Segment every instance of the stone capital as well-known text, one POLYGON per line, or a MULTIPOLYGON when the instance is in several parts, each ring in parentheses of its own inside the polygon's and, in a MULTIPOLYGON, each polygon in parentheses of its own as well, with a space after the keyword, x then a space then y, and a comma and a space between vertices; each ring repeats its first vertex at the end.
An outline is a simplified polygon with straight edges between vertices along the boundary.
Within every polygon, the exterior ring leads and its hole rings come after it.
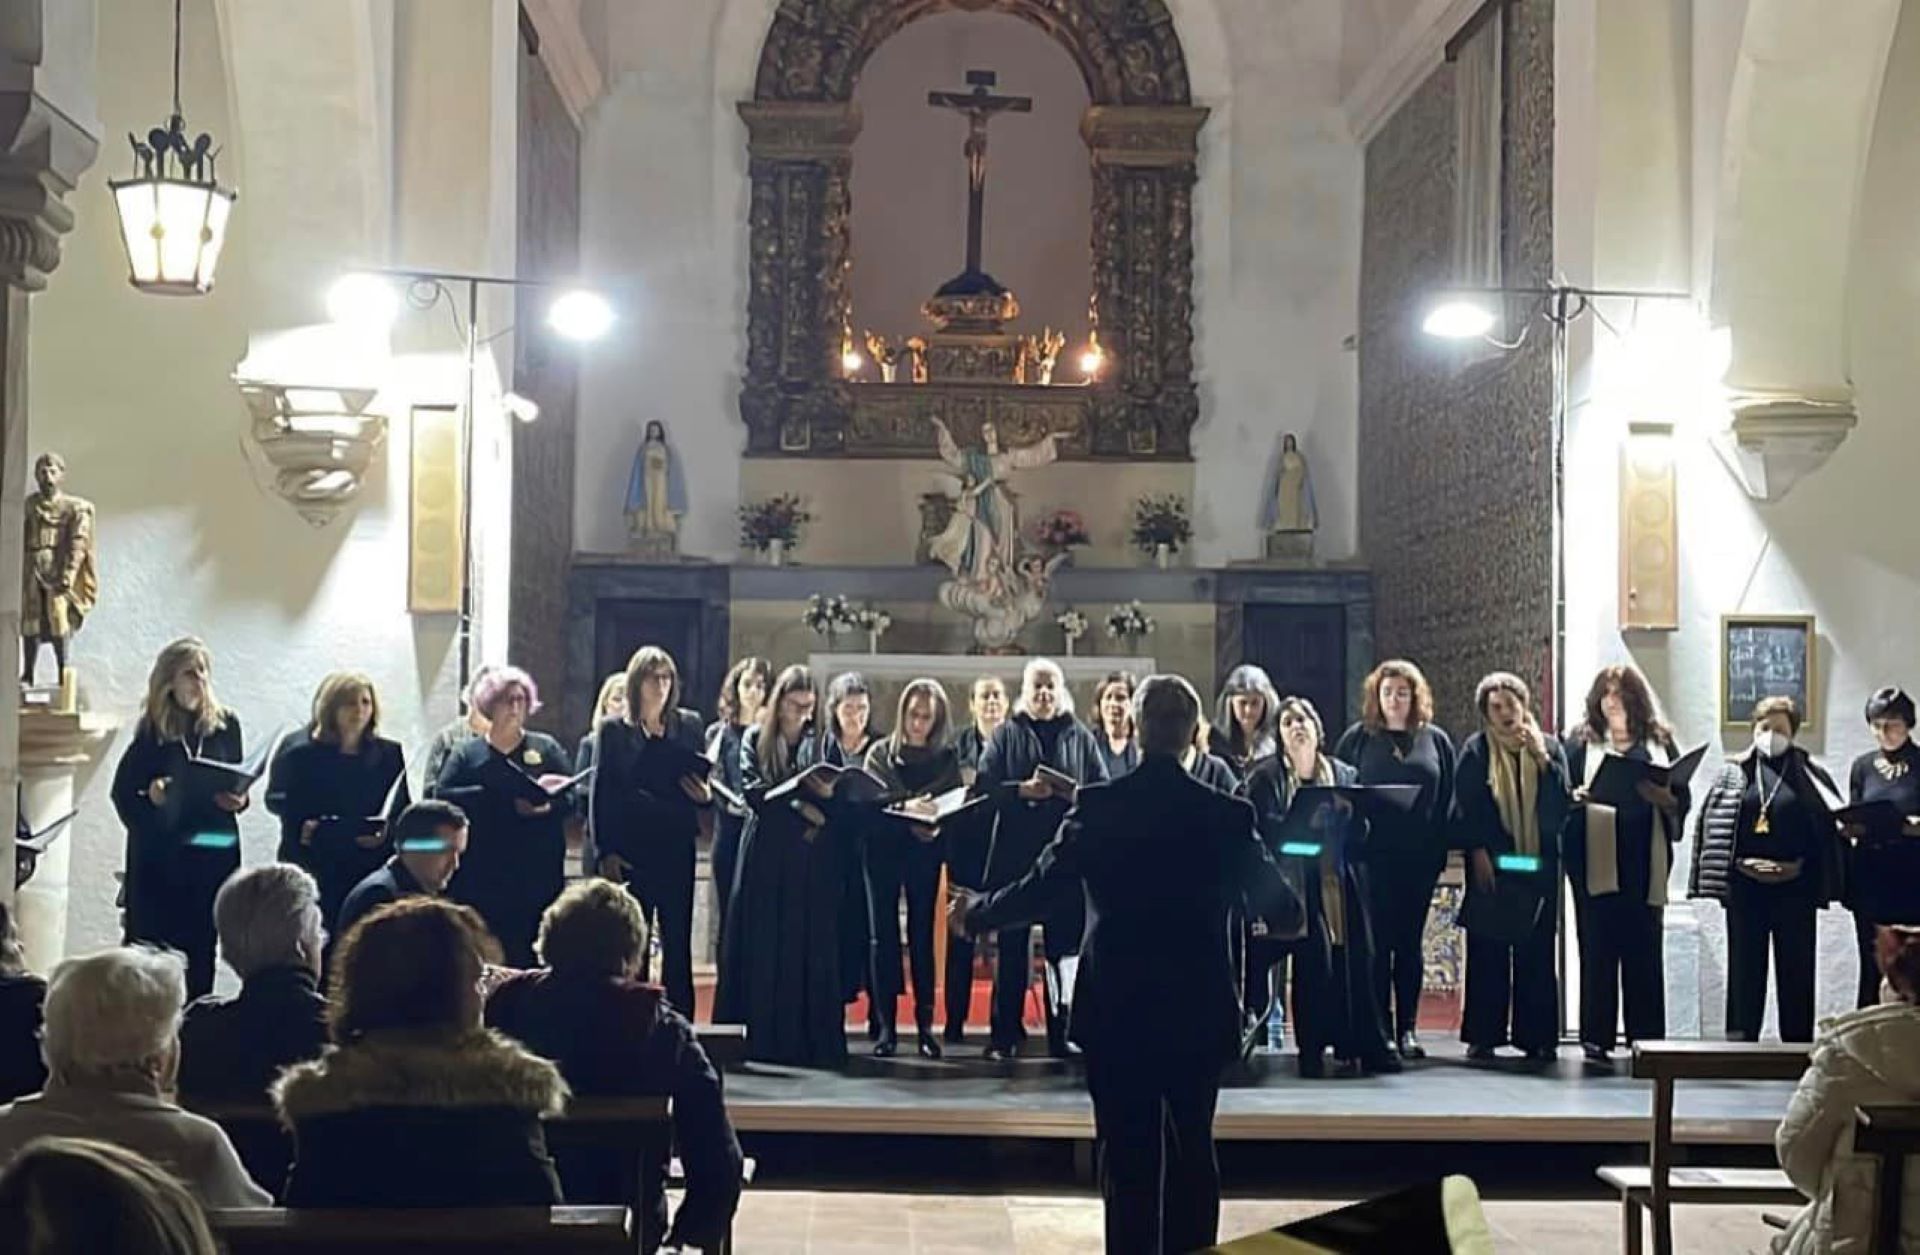
POLYGON ((73 226, 74 216, 64 199, 98 152, 98 138, 32 89, 0 92, 0 280, 30 290, 41 290, 60 261, 60 238, 73 226))
POLYGON ((1152 168, 1191 166, 1198 160, 1198 135, 1211 114, 1208 108, 1192 106, 1093 106, 1083 116, 1080 130, 1096 164, 1152 168))
POLYGON ((777 102, 747 101, 738 106, 739 113, 748 130, 750 157, 760 160, 789 161, 850 161, 853 144, 863 126, 860 108, 853 103, 777 102))

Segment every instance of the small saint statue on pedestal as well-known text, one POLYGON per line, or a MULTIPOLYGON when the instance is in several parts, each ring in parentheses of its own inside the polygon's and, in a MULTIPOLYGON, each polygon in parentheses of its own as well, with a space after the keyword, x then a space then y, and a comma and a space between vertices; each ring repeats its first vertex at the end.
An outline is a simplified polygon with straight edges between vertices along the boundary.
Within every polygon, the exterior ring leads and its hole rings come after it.
POLYGON ((643 441, 633 461, 625 507, 633 548, 648 558, 670 560, 677 555, 678 524, 687 509, 683 476, 669 446, 663 423, 651 419, 646 426, 643 441))
POLYGON ((34 470, 36 489, 26 499, 21 627, 23 650, 22 684, 32 686, 41 645, 50 644, 54 651, 60 687, 59 710, 70 712, 77 708, 76 689, 69 661, 69 643, 97 602, 98 580, 94 552, 94 505, 60 490, 67 470, 63 457, 50 451, 37 459, 34 470))
POLYGON ((1266 557, 1271 560, 1307 561, 1312 557, 1314 532, 1317 528, 1317 513, 1307 461, 1299 449, 1296 435, 1286 433, 1269 479, 1263 521, 1266 532, 1266 557))

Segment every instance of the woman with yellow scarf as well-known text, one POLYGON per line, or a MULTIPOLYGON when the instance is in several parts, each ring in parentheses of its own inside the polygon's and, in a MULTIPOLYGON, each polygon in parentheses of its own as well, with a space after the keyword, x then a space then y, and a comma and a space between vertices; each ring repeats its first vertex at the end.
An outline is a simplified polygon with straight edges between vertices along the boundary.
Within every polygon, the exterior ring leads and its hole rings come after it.
POLYGON ((1537 1064, 1553 1061, 1559 1032, 1558 989, 1554 963, 1559 887, 1559 835, 1571 803, 1566 760, 1560 743, 1544 735, 1529 708, 1529 688, 1515 675, 1498 671, 1483 678, 1475 692, 1483 727, 1466 741, 1457 760, 1455 780, 1455 843, 1466 852, 1469 870, 1467 897, 1461 913, 1468 930, 1465 1009, 1462 1033, 1471 1060, 1492 1061, 1499 1046, 1514 1044, 1537 1064))

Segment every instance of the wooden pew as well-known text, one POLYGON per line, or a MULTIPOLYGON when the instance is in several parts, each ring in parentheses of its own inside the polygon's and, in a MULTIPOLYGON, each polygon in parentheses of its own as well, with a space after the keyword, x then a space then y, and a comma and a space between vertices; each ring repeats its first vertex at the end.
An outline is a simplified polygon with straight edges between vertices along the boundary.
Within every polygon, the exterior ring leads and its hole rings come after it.
POLYGON ((1764 1205, 1805 1201, 1778 1169, 1732 1169, 1673 1166, 1674 1085, 1680 1080, 1798 1080, 1808 1066, 1811 1044, 1674 1040, 1635 1043, 1631 1076, 1653 1081, 1652 1123, 1648 1165, 1607 1166, 1599 1170, 1600 1179, 1620 1192, 1623 1209, 1623 1249, 1627 1255, 1642 1255, 1644 1238, 1643 1213, 1651 1213, 1655 1255, 1673 1255, 1671 1207, 1676 1202, 1764 1205))
POLYGON ((1854 1145, 1856 1153, 1875 1155, 1879 1162, 1876 1181, 1874 1238, 1870 1248, 1875 1251, 1898 1252, 1901 1242, 1902 1208, 1906 1161, 1909 1155, 1920 1155, 1920 1105, 1880 1105, 1857 1109, 1854 1145))
POLYGON ((209 1209, 208 1216, 215 1236, 230 1255, 305 1255, 316 1252, 350 1252, 354 1255, 408 1255, 418 1252, 470 1252, 485 1255, 626 1255, 634 1250, 635 1239, 625 1207, 558 1206, 549 1208, 400 1209, 209 1209))

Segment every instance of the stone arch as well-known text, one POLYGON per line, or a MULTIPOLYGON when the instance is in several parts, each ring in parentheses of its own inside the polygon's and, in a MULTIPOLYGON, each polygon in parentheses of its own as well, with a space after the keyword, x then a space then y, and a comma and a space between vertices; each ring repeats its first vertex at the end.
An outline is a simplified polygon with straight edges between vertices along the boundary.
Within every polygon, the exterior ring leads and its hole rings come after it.
POLYGON ((1183 47, 1164 0, 1138 0, 1130 4, 1090 4, 1082 0, 901 0, 850 6, 830 0, 802 0, 782 6, 766 38, 756 81, 755 98, 762 101, 849 102, 860 71, 875 50, 902 27, 933 12, 952 10, 1004 12, 1040 26, 1067 49, 1084 75, 1094 105, 1188 105, 1191 95, 1183 47))
POLYGON ((987 417, 1025 439, 1055 431, 1067 457, 1188 459, 1199 408, 1193 375, 1194 205, 1199 135, 1209 110, 1193 106, 1185 51, 1165 0, 784 0, 774 14, 758 62, 753 99, 738 106, 749 131, 749 229, 746 370, 740 401, 750 455, 926 457, 934 450, 931 416, 941 410, 960 433, 987 417), (1092 388, 952 396, 934 388, 884 397, 839 379, 840 334, 851 310, 850 154, 862 120, 851 96, 865 62, 886 39, 917 18, 951 10, 1006 13, 1033 22, 1063 44, 1085 78, 1092 103, 1081 124, 1093 167, 1091 304, 1099 334, 1114 367, 1092 388))

